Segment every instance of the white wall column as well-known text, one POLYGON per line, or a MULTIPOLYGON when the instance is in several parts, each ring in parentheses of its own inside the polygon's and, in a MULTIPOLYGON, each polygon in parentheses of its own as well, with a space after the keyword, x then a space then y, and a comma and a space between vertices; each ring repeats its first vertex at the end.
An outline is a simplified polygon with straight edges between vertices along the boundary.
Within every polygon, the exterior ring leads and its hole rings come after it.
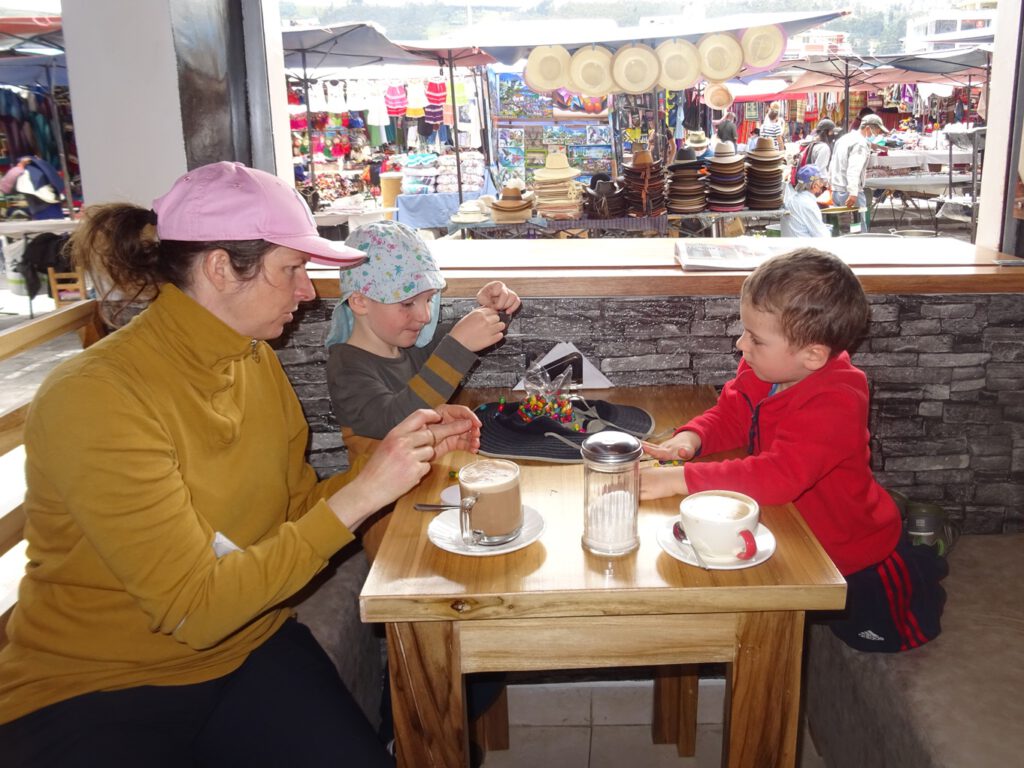
POLYGON ((170 0, 62 0, 62 14, 67 53, 69 81, 85 204, 124 201, 147 206, 187 169, 170 5, 170 0))

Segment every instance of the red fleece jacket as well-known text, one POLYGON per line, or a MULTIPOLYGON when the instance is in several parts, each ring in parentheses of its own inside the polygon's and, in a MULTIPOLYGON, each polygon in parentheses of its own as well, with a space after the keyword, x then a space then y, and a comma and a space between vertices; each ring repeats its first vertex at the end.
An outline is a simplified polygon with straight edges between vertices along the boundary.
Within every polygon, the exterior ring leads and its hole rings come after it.
POLYGON ((715 406, 678 429, 696 432, 702 439, 701 455, 754 445, 748 457, 717 462, 688 462, 684 468, 687 487, 691 493, 715 489, 739 491, 766 505, 793 502, 842 574, 848 575, 883 560, 894 550, 902 530, 898 508, 871 473, 868 423, 869 399, 866 377, 843 352, 801 382, 769 397, 770 383, 760 380, 743 360, 734 379, 726 384, 715 406))

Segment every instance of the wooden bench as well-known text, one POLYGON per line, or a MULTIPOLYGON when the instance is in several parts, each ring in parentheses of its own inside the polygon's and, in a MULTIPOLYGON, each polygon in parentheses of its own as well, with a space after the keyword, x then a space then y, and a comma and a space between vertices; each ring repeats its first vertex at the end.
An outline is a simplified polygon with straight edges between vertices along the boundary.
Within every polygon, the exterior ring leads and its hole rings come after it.
MULTIPOLYGON (((0 465, 3 469, 3 489, 0 493, 0 560, 5 566, 3 573, 21 573, 16 564, 19 560, 23 566, 23 532, 25 516, 22 504, 25 492, 24 473, 18 469, 24 465, 23 435, 30 399, 8 407, 0 413, 0 465)), ((104 335, 104 327, 98 316, 98 303, 94 300, 76 302, 54 312, 0 332, 0 360, 5 360, 64 334, 77 331, 82 338, 83 348, 90 345, 104 335)), ((0 645, 6 642, 5 626, 16 599, 18 577, 13 576, 0 583, 0 645)))

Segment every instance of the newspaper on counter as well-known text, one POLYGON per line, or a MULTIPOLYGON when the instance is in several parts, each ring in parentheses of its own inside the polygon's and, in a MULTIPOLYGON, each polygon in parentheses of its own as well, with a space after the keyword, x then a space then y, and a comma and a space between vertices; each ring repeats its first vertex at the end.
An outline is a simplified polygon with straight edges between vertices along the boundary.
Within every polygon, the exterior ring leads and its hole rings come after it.
POLYGON ((769 257, 792 250, 794 245, 788 241, 778 241, 773 238, 755 238, 739 237, 713 241, 693 242, 685 238, 677 240, 675 244, 675 257, 684 270, 704 271, 709 270, 726 270, 749 271, 754 269, 769 257))

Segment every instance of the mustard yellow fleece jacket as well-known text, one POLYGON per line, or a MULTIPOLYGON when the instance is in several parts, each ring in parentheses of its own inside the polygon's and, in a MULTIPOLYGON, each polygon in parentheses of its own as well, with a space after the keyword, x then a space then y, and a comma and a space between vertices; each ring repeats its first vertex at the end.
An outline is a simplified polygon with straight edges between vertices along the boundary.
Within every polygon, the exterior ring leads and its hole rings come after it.
POLYGON ((0 722, 7 722, 49 704, 87 692, 142 685, 181 685, 217 678, 234 670, 292 614, 281 602, 304 586, 353 535, 322 500, 340 488, 354 471, 319 483, 304 458, 308 429, 300 404, 271 347, 238 334, 180 291, 168 285, 153 304, 123 328, 56 368, 41 386, 29 412, 25 433, 27 485, 25 533, 29 562, 7 630, 11 641, 0 653, 0 722))

